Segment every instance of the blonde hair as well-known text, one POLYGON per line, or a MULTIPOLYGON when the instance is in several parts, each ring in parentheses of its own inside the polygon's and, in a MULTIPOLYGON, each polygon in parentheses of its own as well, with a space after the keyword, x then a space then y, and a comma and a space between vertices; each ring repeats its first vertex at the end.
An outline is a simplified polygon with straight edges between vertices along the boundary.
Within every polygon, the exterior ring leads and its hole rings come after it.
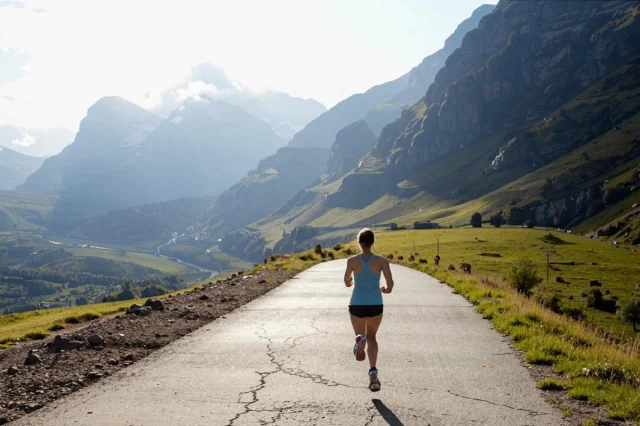
POLYGON ((360 245, 369 248, 374 244, 375 238, 373 231, 367 228, 364 228, 358 233, 357 240, 360 245))

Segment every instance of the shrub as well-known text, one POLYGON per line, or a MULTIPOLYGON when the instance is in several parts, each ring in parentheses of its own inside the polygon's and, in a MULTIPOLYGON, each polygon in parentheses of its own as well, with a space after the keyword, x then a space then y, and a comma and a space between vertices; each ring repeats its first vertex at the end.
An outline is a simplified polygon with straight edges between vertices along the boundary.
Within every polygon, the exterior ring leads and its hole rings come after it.
POLYGON ((324 259, 327 257, 327 253, 326 251, 322 251, 321 249, 320 255, 322 259, 324 259))
POLYGON ((427 259, 419 259, 419 263, 426 264, 428 263, 427 259))
POLYGON ((79 296, 81 297, 76 298, 76 305, 79 306, 87 305, 89 304, 89 300, 85 297, 83 296, 79 296))
POLYGON ((342 251, 347 255, 350 256, 355 254, 355 251, 350 247, 347 248, 342 251))
POLYGON ((327 252, 327 253, 330 259, 333 259, 331 260, 335 259, 335 253, 331 251, 327 252))
POLYGON ((65 317, 63 321, 67 324, 78 324, 82 321, 77 317, 73 316, 69 317, 65 317))
POLYGON ((544 291, 536 294, 536 301, 548 309, 558 314, 562 313, 560 299, 553 291, 544 291))
POLYGON ((22 339, 29 340, 42 340, 46 338, 47 337, 47 333, 43 331, 33 331, 35 332, 30 332, 25 334, 22 339))
POLYGON ((398 225, 395 223, 390 223, 389 229, 392 231, 395 231, 399 229, 398 225))
POLYGON ((448 267, 448 270, 451 271, 455 271, 456 269, 454 265, 450 264, 448 267))
POLYGON ((518 259, 513 266, 508 276, 508 280, 512 286, 519 292, 527 296, 531 295, 531 290, 539 284, 543 280, 538 274, 538 267, 529 259, 518 259))
POLYGON ((415 256, 412 254, 411 254, 408 259, 410 262, 414 262, 415 260, 415 256))
POLYGON ((338 251, 340 251, 342 248, 341 244, 336 244, 335 246, 334 244, 333 250, 338 251))
POLYGON ((322 255, 322 249, 321 244, 317 244, 314 249, 314 253, 320 255, 322 255))
POLYGON ((59 331, 65 329, 64 325, 63 325, 59 323, 54 323, 47 328, 48 331, 53 331, 51 332, 59 331))
POLYGON ((616 313, 616 301, 612 299, 604 299, 602 291, 598 288, 591 288, 588 297, 587 302, 587 306, 603 311, 612 313, 616 313))
POLYGON ((96 313, 90 312, 91 313, 86 313, 81 315, 78 317, 81 321, 85 322, 90 321, 97 319, 101 317, 101 315, 96 313))
POLYGON ((300 260, 304 261, 308 261, 310 260, 312 261, 316 259, 313 255, 309 253, 310 254, 302 254, 298 256, 300 260))
POLYGON ((556 278, 556 282, 559 283, 565 284, 568 282, 561 276, 557 276, 556 278))
POLYGON ((562 314, 575 320, 581 321, 582 320, 587 317, 586 316, 584 311, 582 308, 573 306, 562 306, 562 314))
POLYGON ((396 258, 401 261, 405 259, 404 258, 402 255, 400 255, 396 258))
POLYGON ((591 287, 600 287, 603 285, 597 280, 590 280, 589 285, 591 287))
POLYGON ((392 260, 393 260, 394 257, 393 254, 388 254, 387 257, 387 259, 392 260))
POLYGON ((622 305, 619 316, 622 321, 632 323, 634 332, 639 332, 637 325, 640 321, 640 296, 634 296, 622 305))
POLYGON ((482 216, 479 212, 475 212, 471 217, 470 223, 472 227, 476 228, 481 227, 482 227, 482 216))

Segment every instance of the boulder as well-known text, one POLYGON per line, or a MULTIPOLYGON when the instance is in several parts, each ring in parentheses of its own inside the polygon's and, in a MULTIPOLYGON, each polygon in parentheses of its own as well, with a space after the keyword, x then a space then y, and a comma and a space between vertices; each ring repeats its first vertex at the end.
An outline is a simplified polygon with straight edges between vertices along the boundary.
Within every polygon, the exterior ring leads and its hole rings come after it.
POLYGON ((162 301, 155 299, 149 299, 145 302, 145 306, 150 307, 154 310, 160 310, 158 311, 164 310, 164 305, 162 301))
POLYGON ((96 346, 102 346, 106 343, 103 337, 97 334, 93 335, 89 336, 87 340, 91 346, 95 347, 96 346))
POLYGON ((14 375, 18 374, 20 370, 15 366, 13 366, 8 368, 7 373, 9 375, 14 375))
POLYGON ((67 337, 59 335, 57 335, 51 344, 51 348, 56 352, 67 350, 71 348, 71 340, 67 337))
POLYGON ((34 365, 42 363, 42 360, 39 355, 38 355, 32 352, 34 351, 29 351, 29 353, 27 357, 24 362, 25 365, 34 365))

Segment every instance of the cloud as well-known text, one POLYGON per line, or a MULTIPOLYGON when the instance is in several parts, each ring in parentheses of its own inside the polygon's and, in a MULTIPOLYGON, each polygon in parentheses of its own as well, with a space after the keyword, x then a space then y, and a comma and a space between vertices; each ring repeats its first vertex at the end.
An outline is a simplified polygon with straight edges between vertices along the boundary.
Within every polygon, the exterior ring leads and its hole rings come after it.
POLYGON ((249 95, 251 92, 239 83, 228 78, 222 69, 211 64, 206 63, 197 65, 193 67, 189 76, 181 79, 177 84, 154 91, 147 92, 142 106, 161 116, 167 116, 177 109, 188 98, 198 98, 199 95, 206 95, 213 98, 230 100, 249 95))
POLYGON ((36 143, 36 138, 27 133, 23 133, 21 137, 11 140, 11 144, 21 147, 27 147, 31 146, 36 143))
POLYGON ((18 8, 22 9, 25 8, 25 3, 21 1, 13 0, 0 0, 0 7, 9 7, 18 8))

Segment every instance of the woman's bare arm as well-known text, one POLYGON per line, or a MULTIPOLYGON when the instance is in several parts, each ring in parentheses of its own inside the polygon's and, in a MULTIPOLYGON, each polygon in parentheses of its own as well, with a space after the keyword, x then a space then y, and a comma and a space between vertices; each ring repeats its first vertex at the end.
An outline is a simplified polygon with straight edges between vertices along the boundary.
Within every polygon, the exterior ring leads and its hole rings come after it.
POLYGON ((344 278, 344 282, 346 287, 351 287, 353 284, 353 279, 352 275, 353 271, 353 264, 352 259, 348 259, 345 273, 344 278))
POLYGON ((391 271, 390 269, 390 265, 387 259, 383 259, 382 270, 386 282, 386 286, 381 287, 381 291, 384 293, 391 293, 394 286, 394 284, 391 271))

